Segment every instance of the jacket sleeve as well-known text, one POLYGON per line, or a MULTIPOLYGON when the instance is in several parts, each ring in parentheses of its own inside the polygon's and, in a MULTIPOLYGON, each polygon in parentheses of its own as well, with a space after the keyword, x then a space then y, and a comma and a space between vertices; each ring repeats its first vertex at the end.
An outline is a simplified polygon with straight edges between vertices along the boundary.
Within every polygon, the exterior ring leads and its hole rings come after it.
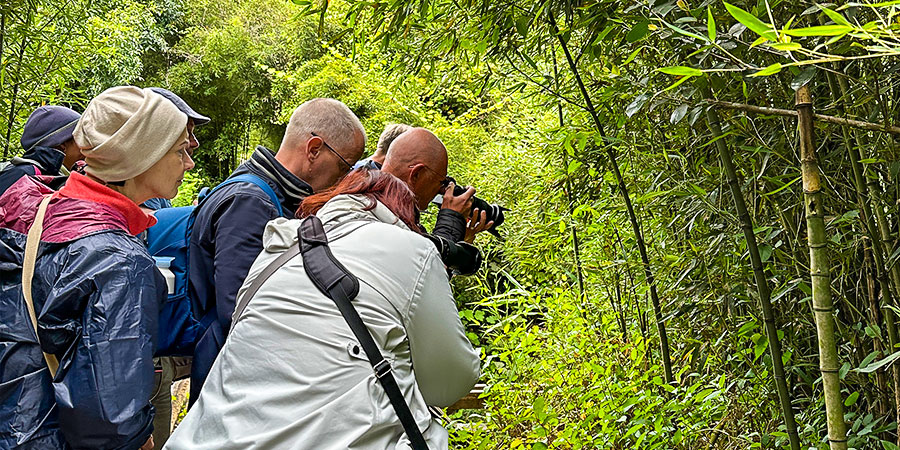
POLYGON ((406 327, 416 381, 427 404, 443 407, 450 405, 468 393, 480 376, 480 357, 466 336, 450 288, 446 272, 436 252, 430 251, 411 300, 406 327))
POLYGON ((238 193, 221 207, 219 216, 215 220, 213 239, 215 244, 214 265, 214 277, 217 318, 222 330, 226 331, 230 329, 231 321, 236 304, 237 294, 253 263, 263 248, 262 237, 267 222, 278 217, 278 211, 270 201, 249 193, 238 193))
POLYGON ((460 213, 454 210, 447 208, 441 208, 438 212, 433 230, 431 234, 438 237, 442 238, 451 242, 456 242, 463 241, 465 237, 466 226, 467 222, 465 217, 460 213))
POLYGON ((482 257, 478 248, 463 241, 466 228, 466 220, 464 216, 456 211, 445 208, 439 210, 434 228, 431 233, 425 233, 426 237, 433 242, 439 253, 442 261, 447 268, 457 275, 472 275, 481 267, 482 257))
POLYGON ((65 317, 80 317, 81 321, 69 321, 68 332, 75 331, 71 344, 60 352, 60 368, 53 384, 61 431, 73 449, 137 449, 146 441, 152 432, 153 409, 150 400, 154 385, 154 368, 152 359, 157 329, 158 306, 166 296, 165 281, 148 255, 133 252, 145 252, 136 240, 123 238, 98 244, 96 237, 90 247, 73 248, 57 279, 51 288, 41 314, 42 342, 46 332, 49 341, 61 342, 59 333, 65 317), (77 305, 83 305, 84 313, 77 315, 77 305))

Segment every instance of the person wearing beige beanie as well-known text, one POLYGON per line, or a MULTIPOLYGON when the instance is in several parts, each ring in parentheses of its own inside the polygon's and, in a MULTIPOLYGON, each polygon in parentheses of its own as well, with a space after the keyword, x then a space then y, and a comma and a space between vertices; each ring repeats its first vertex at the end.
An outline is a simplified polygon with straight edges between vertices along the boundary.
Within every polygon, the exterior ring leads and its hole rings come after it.
POLYGON ((0 267, 22 267, 22 271, 7 270, 0 279, 0 313, 11 332, 0 335, 0 360, 16 360, 16 364, 0 365, 0 384, 10 387, 0 392, 0 403, 12 407, 0 409, 0 448, 41 449, 97 448, 152 449, 154 372, 153 357, 160 305, 166 300, 167 286, 139 235, 157 221, 137 205, 153 197, 174 198, 186 171, 194 167, 189 152, 187 117, 171 101, 148 89, 124 86, 107 89, 90 102, 72 135, 86 157, 86 175, 72 173, 64 187, 56 193, 29 176, 21 178, 0 197, 0 239, 8 250, 0 253, 0 267), (24 258, 35 235, 41 240, 33 259, 24 258), (26 291, 33 294, 34 317, 26 313, 26 291), (25 273, 33 270, 30 284, 25 283, 25 273))

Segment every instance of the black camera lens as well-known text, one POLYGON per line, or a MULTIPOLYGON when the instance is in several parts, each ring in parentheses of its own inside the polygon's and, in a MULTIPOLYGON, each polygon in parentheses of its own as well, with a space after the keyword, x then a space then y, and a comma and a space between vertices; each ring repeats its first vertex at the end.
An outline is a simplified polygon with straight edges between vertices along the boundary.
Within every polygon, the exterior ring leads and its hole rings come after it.
MULTIPOLYGON (((473 195, 473 209, 477 209, 486 212, 487 221, 493 221, 494 223, 487 231, 499 238, 499 234, 496 229, 498 227, 505 221, 504 212, 509 210, 496 204, 491 204, 473 195)), ((455 184, 453 195, 455 196, 459 196, 465 193, 467 189, 459 184, 455 184)))

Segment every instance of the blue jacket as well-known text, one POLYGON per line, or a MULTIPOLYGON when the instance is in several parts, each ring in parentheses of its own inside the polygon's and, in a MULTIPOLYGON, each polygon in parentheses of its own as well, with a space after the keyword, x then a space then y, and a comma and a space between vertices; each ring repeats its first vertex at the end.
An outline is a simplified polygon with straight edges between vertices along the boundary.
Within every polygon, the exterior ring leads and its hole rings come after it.
MULTIPOLYGON (((126 230, 135 230, 127 217, 114 206, 81 198, 65 197, 52 199, 47 213, 34 276, 32 291, 38 318, 39 342, 31 324, 22 292, 22 262, 27 233, 43 194, 52 192, 29 177, 22 178, 0 197, 0 318, 0 431, 0 449, 138 449, 152 433, 153 409, 149 402, 154 386, 153 353, 159 304, 165 297, 165 282, 141 241, 126 230), (57 355, 60 365, 53 381, 40 350, 57 355)), ((70 180, 60 195, 86 185, 70 180)))
MULTIPOLYGON (((193 304, 194 317, 200 321, 201 327, 192 365, 190 401, 195 401, 229 330, 238 292, 253 263, 263 248, 262 239, 266 223, 278 216, 278 209, 261 188, 248 182, 236 182, 214 190, 198 209, 191 233, 189 252, 189 289, 193 304)), ((230 176, 251 172, 270 185, 281 202, 285 217, 292 218, 302 198, 312 193, 312 189, 304 182, 289 172, 275 160, 271 151, 259 146, 250 161, 240 165, 230 176), (293 191, 302 195, 289 195, 285 184, 290 184, 293 191)))

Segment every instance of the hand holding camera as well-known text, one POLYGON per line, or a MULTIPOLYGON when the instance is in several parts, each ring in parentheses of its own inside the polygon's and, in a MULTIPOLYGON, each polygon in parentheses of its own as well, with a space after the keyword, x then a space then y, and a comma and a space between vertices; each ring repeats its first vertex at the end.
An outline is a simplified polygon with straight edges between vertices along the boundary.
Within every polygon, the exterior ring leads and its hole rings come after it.
POLYGON ((470 186, 466 188, 458 187, 452 180, 447 186, 443 194, 443 200, 441 204, 441 209, 450 209, 455 211, 466 217, 468 217, 474 202, 474 198, 475 188, 470 186))

